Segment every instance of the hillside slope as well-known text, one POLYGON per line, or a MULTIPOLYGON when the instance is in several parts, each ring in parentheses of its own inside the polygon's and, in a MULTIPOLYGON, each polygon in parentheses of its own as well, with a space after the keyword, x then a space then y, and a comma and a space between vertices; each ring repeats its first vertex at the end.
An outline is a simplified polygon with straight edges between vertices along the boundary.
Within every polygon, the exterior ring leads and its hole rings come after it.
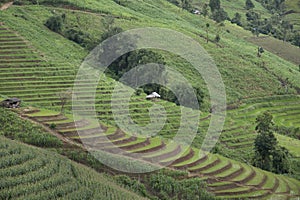
POLYGON ((53 152, 44 150, 26 145, 18 142, 7 139, 1 136, 0 139, 0 173, 1 181, 0 198, 3 199, 104 199, 110 200, 113 199, 126 199, 130 200, 135 199, 144 199, 136 195, 121 188, 111 181, 110 178, 96 172, 84 166, 71 161, 53 152))
MULTIPOLYGON (((240 32, 245 33, 238 28, 228 23, 222 30, 220 45, 224 48, 217 48, 214 43, 206 44, 204 36, 206 36, 205 25, 208 21, 211 25, 211 29, 209 33, 212 40, 219 28, 211 21, 200 16, 193 15, 184 11, 178 12, 178 8, 162 0, 151 1, 151 6, 149 6, 149 2, 145 1, 133 2, 135 1, 128 1, 125 6, 120 6, 111 1, 107 1, 96 3, 92 0, 86 4, 74 1, 69 1, 75 6, 79 7, 75 9, 89 9, 93 12, 98 12, 102 15, 96 15, 92 13, 84 13, 59 9, 55 10, 57 14, 66 13, 69 24, 75 24, 78 17, 83 31, 86 31, 92 35, 99 35, 104 31, 101 23, 96 26, 93 25, 96 19, 100 21, 107 13, 115 17, 115 24, 125 29, 153 26, 156 27, 167 27, 187 34, 199 42, 213 57, 221 73, 227 89, 228 101, 235 101, 240 98, 252 97, 270 95, 279 93, 278 86, 280 82, 277 77, 288 78, 293 86, 300 87, 298 67, 268 52, 264 54, 263 58, 256 58, 256 52, 257 46, 247 42, 241 37, 236 34, 240 32), (266 72, 261 66, 261 63, 265 63, 266 67, 270 68, 270 72, 266 72), (228 28, 232 33, 225 32, 228 28)), ((11 28, 19 32, 24 37, 29 40, 40 50, 50 58, 65 63, 77 63, 86 56, 86 52, 74 44, 71 51, 71 43, 65 40, 60 36, 54 33, 50 33, 44 25, 45 21, 52 15, 53 8, 41 6, 23 6, 19 7, 13 7, 6 11, 1 13, 3 21, 11 28), (56 46, 49 44, 50 37, 52 41, 56 41, 56 46), (40 38, 32 38, 38 34, 40 38), (19 13, 15 17, 13 13, 19 13), (66 44, 62 48, 62 44, 66 44)), ((205 93, 205 101, 208 101, 208 94, 202 79, 192 70, 186 70, 192 68, 188 64, 176 61, 173 57, 166 60, 168 65, 183 73, 193 85, 200 84, 205 93)), ((290 90, 290 92, 295 92, 295 90, 290 90)))
MULTIPOLYGON (((189 35, 201 44, 213 57, 221 73, 226 86, 228 101, 235 108, 229 113, 220 143, 222 148, 219 153, 236 159, 247 158, 251 153, 255 136, 253 124, 257 114, 266 110, 270 110, 274 112, 276 122, 285 126, 299 127, 299 97, 295 94, 299 93, 300 83, 298 66, 287 60, 282 59, 271 52, 265 52, 260 59, 256 54, 258 46, 246 41, 252 34, 236 26, 225 22, 225 27, 220 28, 211 20, 183 11, 164 0, 152 0, 126 1, 121 6, 111 0, 68 0, 58 1, 54 4, 48 1, 40 1, 41 5, 12 6, 7 10, 0 13, 1 20, 4 24, 0 25, 0 95, 11 97, 15 96, 21 98, 25 104, 40 107, 40 111, 26 115, 47 127, 54 124, 58 132, 65 137, 79 142, 75 124, 71 115, 63 116, 58 112, 61 102, 57 93, 71 89, 80 63, 88 53, 88 50, 52 31, 44 26, 45 21, 52 16, 66 14, 66 27, 72 26, 78 27, 97 41, 105 30, 102 20, 106 17, 112 15, 115 20, 114 25, 121 27, 125 30, 149 26, 169 28, 189 35), (282 87, 282 80, 289 80, 288 96, 279 96, 286 93, 286 88, 282 87), (210 23, 209 36, 210 42, 206 44, 206 23, 210 23), (214 43, 215 35, 221 31, 221 40, 219 44, 214 43), (255 102, 256 97, 262 97, 262 103, 255 102), (289 107, 285 109, 283 105, 289 107)), ((200 75, 187 63, 173 55, 165 54, 167 64, 180 72, 195 86, 201 85, 205 95, 205 108, 201 114, 199 129, 192 148, 185 153, 179 144, 169 144, 166 139, 172 138, 178 130, 180 119, 180 108, 173 103, 162 101, 153 102, 145 100, 144 96, 133 95, 130 102, 130 112, 135 122, 142 126, 146 125, 150 122, 149 111, 155 104, 165 107, 168 119, 164 127, 159 133, 160 137, 142 138, 125 133, 116 127, 111 109, 111 97, 116 81, 108 77, 100 81, 97 90, 96 110, 102 126, 106 128, 104 132, 96 132, 97 125, 91 123, 83 118, 79 122, 81 130, 86 131, 86 140, 96 142, 91 144, 111 152, 114 148, 101 140, 105 136, 109 137, 115 145, 129 152, 148 152, 149 154, 141 159, 146 161, 159 160, 164 163, 176 158, 176 163, 170 167, 187 170, 194 176, 200 176, 208 181, 210 189, 218 196, 231 199, 238 198, 252 198, 263 199, 300 197, 299 182, 284 176, 278 176, 239 162, 214 154, 202 157, 198 150, 201 146, 210 119, 208 91, 200 75)), ((191 118, 197 115, 197 111, 185 108, 191 118)), ((83 82, 79 85, 88 93, 90 86, 83 82)), ((287 138, 278 137, 284 146, 289 146, 287 138)), ((68 115, 71 111, 70 102, 66 107, 68 115)), ((294 155, 298 155, 297 149, 293 146, 294 155)), ((184 125, 189 126, 189 122, 184 125)))

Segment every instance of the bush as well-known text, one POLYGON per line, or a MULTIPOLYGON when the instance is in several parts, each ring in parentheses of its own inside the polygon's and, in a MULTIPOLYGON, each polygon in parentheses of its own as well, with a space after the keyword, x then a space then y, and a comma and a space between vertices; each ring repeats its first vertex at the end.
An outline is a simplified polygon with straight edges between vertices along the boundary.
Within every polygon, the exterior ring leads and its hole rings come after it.
POLYGON ((218 23, 222 22, 226 20, 229 20, 229 17, 227 12, 222 8, 218 9, 220 10, 214 10, 214 12, 212 14, 211 18, 217 22, 218 23))
POLYGON ((65 34, 64 34, 66 38, 75 42, 83 47, 88 48, 90 47, 92 42, 91 43, 90 35, 81 31, 82 30, 73 29, 75 28, 69 28, 71 29, 66 30, 65 34))
POLYGON ((56 129, 57 125, 55 123, 51 123, 49 127, 51 129, 56 129))
POLYGON ((62 15, 60 16, 53 16, 48 19, 44 25, 50 29, 51 30, 57 33, 61 33, 63 25, 64 20, 63 16, 64 16, 66 15, 62 15))
POLYGON ((138 88, 135 93, 138 97, 139 96, 142 94, 143 90, 140 88, 138 88))

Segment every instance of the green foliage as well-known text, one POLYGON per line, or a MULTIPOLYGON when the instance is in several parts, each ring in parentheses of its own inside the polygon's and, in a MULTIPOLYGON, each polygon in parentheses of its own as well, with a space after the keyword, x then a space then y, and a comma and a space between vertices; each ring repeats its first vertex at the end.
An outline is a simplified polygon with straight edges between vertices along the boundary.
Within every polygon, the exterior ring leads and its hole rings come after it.
POLYGON ((285 0, 258 0, 256 1, 263 3, 261 4, 269 10, 274 12, 275 11, 280 11, 284 9, 284 4, 285 0))
POLYGON ((147 197, 148 195, 146 189, 146 187, 141 183, 140 182, 125 175, 120 175, 115 177, 117 183, 124 187, 125 188, 138 194, 144 197, 147 197))
POLYGON ((143 93, 143 90, 140 88, 137 88, 135 93, 138 97, 139 96, 143 93))
POLYGON ((45 26, 49 28, 51 30, 57 33, 61 33, 62 32, 63 24, 65 17, 64 19, 64 15, 60 15, 56 16, 53 16, 48 19, 45 23, 45 26))
POLYGON ((57 125, 55 123, 51 123, 49 126, 50 129, 56 129, 57 125))
POLYGON ((191 11, 192 9, 191 1, 193 0, 180 0, 180 2, 181 8, 186 10, 191 11))
POLYGON ((253 9, 255 6, 251 0, 246 0, 245 6, 247 10, 253 9))
POLYGON ((222 22, 226 20, 229 20, 229 17, 227 12, 222 8, 221 8, 217 10, 214 10, 212 13, 211 19, 212 18, 214 20, 218 23, 222 22))
POLYGON ((219 43, 221 39, 220 35, 218 34, 217 34, 214 40, 215 40, 216 43, 219 43))
POLYGON ((293 37, 292 41, 292 45, 293 44, 297 46, 300 47, 300 33, 296 33, 293 37))
POLYGON ((231 23, 238 24, 236 25, 242 26, 241 18, 242 18, 241 14, 237 13, 235 13, 235 16, 231 19, 231 23))
POLYGON ((211 10, 212 13, 216 11, 221 9, 221 5, 220 0, 210 0, 209 2, 209 6, 211 10))
POLYGON ((156 174, 150 175, 149 181, 148 181, 150 186, 152 190, 159 198, 163 200, 172 199, 181 199, 192 200, 196 199, 207 200, 212 200, 216 199, 215 197, 210 194, 206 192, 205 187, 206 189, 206 184, 201 180, 198 178, 194 178, 181 180, 177 180, 171 177, 161 173, 156 174))
POLYGON ((83 31, 75 29, 76 28, 69 28, 71 29, 67 29, 64 34, 66 38, 77 43, 83 47, 88 48, 86 49, 90 49, 94 46, 93 45, 91 38, 89 34, 83 32, 83 31))
POLYGON ((1 126, 0 135, 2 135, 9 138, 19 140, 26 143, 37 146, 42 147, 59 147, 63 144, 62 143, 58 138, 47 133, 40 127, 36 125, 34 125, 28 121, 20 119, 16 114, 2 108, 0 108, 0 122, 1 126))
POLYGON ((265 170, 272 171, 276 173, 290 173, 290 160, 289 162, 290 155, 287 149, 282 147, 278 146, 278 142, 272 131, 273 123, 273 116, 268 112, 264 112, 263 114, 258 116, 256 120, 257 123, 256 130, 259 133, 255 140, 254 147, 255 152, 254 163, 255 166, 265 170))
POLYGON ((300 127, 292 127, 278 126, 274 126, 274 131, 282 135, 284 135, 292 138, 299 139, 300 141, 300 127))
POLYGON ((202 8, 202 14, 204 17, 208 16, 209 10, 209 5, 206 3, 205 3, 202 8))
MULTIPOLYGON (((139 83, 143 82, 150 83, 145 85, 141 87, 145 93, 149 94, 153 92, 157 92, 161 94, 162 99, 179 104, 178 98, 174 94, 174 93, 165 87, 161 86, 165 84, 166 84, 165 61, 163 56, 158 52, 151 50, 143 49, 141 50, 133 51, 129 53, 122 55, 109 66, 107 72, 108 75, 124 84, 133 88, 137 88, 139 83), (143 68, 143 73, 140 74, 138 66, 141 66, 147 64, 151 64, 151 67, 156 69, 154 70, 146 70, 143 68), (124 77, 125 73, 130 71, 135 76, 124 77), (162 85, 157 83, 163 83, 162 85)), ((104 47, 104 52, 108 52, 117 51, 124 46, 130 46, 134 47, 136 42, 134 38, 130 38, 126 36, 121 36, 126 38, 119 39, 119 41, 125 41, 121 44, 110 44, 104 47), (112 46, 117 45, 119 46, 112 46)), ((193 108, 197 108, 190 99, 191 94, 187 94, 184 86, 183 87, 179 82, 176 86, 176 90, 182 98, 184 103, 183 106, 188 106, 193 108)), ((119 33, 123 31, 120 27, 116 27, 110 26, 106 32, 102 35, 101 39, 102 41, 119 33)), ((195 92, 199 102, 201 105, 203 103, 204 93, 200 88, 196 88, 195 92)))
POLYGON ((268 112, 264 112, 263 114, 258 116, 256 120, 257 123, 256 130, 258 133, 263 133, 268 132, 272 129, 271 128, 274 124, 272 120, 273 120, 273 116, 268 112))
POLYGON ((183 10, 192 11, 192 6, 191 4, 192 0, 166 0, 169 2, 183 9, 183 10))
MULTIPOLYGON (((14 0, 13 3, 14 1, 14 5, 27 5, 34 4, 35 5, 39 3, 39 0, 14 0)), ((8 0, 7 2, 9 2, 8 0)))
POLYGON ((279 174, 289 173, 291 171, 291 167, 290 158, 291 156, 289 152, 286 148, 278 146, 272 153, 272 171, 279 174))

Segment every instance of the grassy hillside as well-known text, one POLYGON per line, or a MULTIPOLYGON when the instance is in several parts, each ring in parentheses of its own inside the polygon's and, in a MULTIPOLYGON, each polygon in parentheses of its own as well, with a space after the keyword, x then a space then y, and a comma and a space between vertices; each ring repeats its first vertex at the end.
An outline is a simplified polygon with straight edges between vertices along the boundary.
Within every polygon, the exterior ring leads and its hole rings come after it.
POLYGON ((119 187, 106 176, 98 173, 84 166, 73 162, 53 152, 49 152, 41 149, 28 146, 18 142, 7 139, 1 136, 0 139, 0 173, 1 181, 0 198, 3 199, 108 199, 123 199, 144 199, 119 187))
MULTIPOLYGON (((109 13, 116 17, 121 16, 123 18, 115 18, 115 24, 125 29, 151 26, 168 27, 187 34, 201 43, 213 57, 223 77, 227 89, 228 101, 234 101, 240 98, 269 95, 278 93, 278 88, 279 80, 271 73, 266 72, 260 65, 264 61, 277 76, 288 77, 294 86, 299 86, 298 71, 298 67, 267 52, 261 59, 256 57, 256 47, 235 35, 240 29, 234 26, 227 24, 222 33, 221 40, 221 44, 224 48, 216 48, 216 45, 212 43, 206 44, 204 38, 198 37, 206 35, 204 25, 209 21, 212 25, 210 32, 211 40, 215 36, 217 29, 213 22, 198 16, 194 16, 184 11, 178 12, 178 8, 163 1, 155 1, 150 4, 155 6, 149 7, 147 3, 143 1, 136 3, 129 1, 126 6, 120 6, 112 2, 101 2, 101 6, 92 1, 86 7, 94 12, 109 13), (158 13, 154 19, 151 19, 147 13, 158 13), (226 33, 226 29, 232 30, 232 33, 226 33), (134 15, 133 19, 127 18, 134 15), (111 9, 106 9, 109 5, 111 9), (243 47, 243 51, 239 50, 243 47), (259 73, 260 77, 256 77, 259 73), (175 18, 179 20, 172 20, 175 18)), ((3 19, 10 28, 19 32, 22 36, 31 41, 36 48, 55 60, 65 63, 75 63, 80 61, 88 53, 80 47, 64 39, 59 35, 49 32, 45 26, 43 25, 54 9, 40 6, 26 6, 24 7, 13 7, 6 11, 1 13, 3 19), (51 45, 48 41, 57 41, 57 45, 51 45), (11 17, 14 13, 23 13, 16 17, 11 17), (38 34, 39 38, 33 38, 38 34), (69 50, 73 46, 75 50, 69 50)), ((66 13, 68 22, 73 24, 77 15, 80 20, 79 24, 83 24, 82 30, 85 30, 92 35, 100 35, 103 30, 97 26, 93 26, 93 22, 97 17, 92 13, 87 13, 83 16, 81 12, 72 12, 65 10, 56 9, 57 13, 66 13)), ((189 66, 185 63, 179 63, 171 57, 166 63, 184 74, 194 84, 203 83, 202 79, 192 71, 188 70, 189 66)), ((201 85, 206 94, 206 103, 207 101, 207 92, 204 85, 201 85)), ((72 1, 72 3, 77 5, 83 7, 81 3, 72 1)), ((101 15, 97 18, 101 20, 101 15)))
MULTIPOLYGON (((226 88, 228 103, 235 109, 229 110, 224 130, 218 147, 215 151, 227 157, 246 162, 251 158, 255 136, 254 128, 256 116, 267 109, 274 115, 276 124, 285 127, 299 128, 299 98, 296 94, 300 91, 299 68, 289 58, 294 56, 286 52, 285 60, 272 52, 273 48, 265 52, 261 58, 257 57, 257 46, 262 46, 258 40, 256 44, 248 42, 251 34, 241 28, 226 22, 224 27, 220 27, 212 21, 201 16, 197 16, 182 10, 164 0, 125 1, 120 5, 111 0, 65 0, 54 3, 49 1, 40 1, 40 5, 13 6, 0 14, 2 24, 0 28, 0 94, 4 97, 19 97, 28 105, 32 105, 40 108, 32 113, 23 114, 37 122, 53 128, 62 136, 75 142, 79 142, 73 118, 70 112, 71 104, 66 105, 68 115, 62 115, 57 111, 61 108, 58 93, 72 88, 78 67, 87 54, 88 50, 45 27, 44 24, 50 16, 65 14, 64 28, 75 27, 90 35, 91 39, 96 45, 105 30, 102 19, 111 15, 115 20, 114 26, 119 26, 125 30, 149 26, 169 28, 186 34, 200 43, 214 59, 222 75, 226 88), (206 23, 210 23, 209 34, 210 43, 206 43, 206 23), (288 95, 281 83, 288 78, 288 95), (217 33, 221 34, 220 44, 215 44, 214 39, 217 33)), ((173 137, 178 131, 181 114, 179 106, 162 100, 154 102, 145 100, 144 96, 132 95, 129 108, 133 121, 143 127, 150 122, 149 111, 154 104, 165 107, 167 115, 167 122, 156 137, 143 138, 125 133, 116 127, 111 109, 111 96, 117 81, 106 76, 99 83, 96 94, 96 109, 100 123, 105 128, 105 132, 96 132, 97 125, 90 122, 83 117, 79 121, 79 129, 84 131, 86 135, 83 139, 87 141, 94 141, 90 145, 111 153, 115 150, 111 144, 102 141, 103 137, 108 137, 113 144, 128 152, 147 152, 148 154, 139 159, 145 162, 158 161, 163 164, 176 160, 170 167, 188 171, 191 176, 201 177, 208 181, 210 190, 218 196, 231 199, 239 198, 276 199, 300 196, 299 182, 293 179, 263 171, 246 164, 215 154, 204 156, 198 153, 210 121, 208 92, 203 80, 187 62, 171 54, 165 53, 163 55, 168 65, 182 73, 194 87, 200 85, 205 95, 205 102, 201 114, 199 129, 192 147, 185 151, 181 145, 171 143, 167 140, 173 137)), ((288 148, 295 158, 299 156, 298 142, 280 133, 277 137, 280 144, 288 148)), ((224 1, 224 6, 232 16, 236 10, 244 11, 242 2, 224 1)), ((188 113, 190 118, 196 117, 199 111, 183 108, 188 113)), ((86 93, 90 90, 90 86, 82 81, 80 85, 86 93)), ((262 14, 268 15, 262 7, 255 3, 262 14)), ((187 121, 183 126, 190 127, 187 121)))

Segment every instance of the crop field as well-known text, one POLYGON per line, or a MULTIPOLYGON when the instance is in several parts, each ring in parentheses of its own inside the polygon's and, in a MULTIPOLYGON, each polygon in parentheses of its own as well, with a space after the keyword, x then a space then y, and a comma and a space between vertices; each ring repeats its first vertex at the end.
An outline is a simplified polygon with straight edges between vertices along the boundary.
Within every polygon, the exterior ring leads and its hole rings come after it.
MULTIPOLYGON (((79 140, 76 129, 70 130, 66 133, 63 128, 67 123, 58 123, 62 129, 62 132, 58 127, 57 131, 69 138, 79 142, 83 140, 88 147, 98 151, 100 150, 113 153, 118 148, 125 150, 124 156, 131 157, 131 153, 144 153, 142 157, 138 157, 134 156, 135 159, 142 160, 152 163, 168 164, 170 168, 181 170, 186 170, 193 176, 200 176, 208 180, 209 185, 209 190, 217 196, 230 199, 235 198, 246 198, 248 197, 260 199, 277 198, 287 195, 291 195, 297 197, 300 193, 299 188, 296 186, 300 183, 294 180, 286 177, 272 174, 256 168, 221 156, 216 154, 206 154, 195 148, 189 148, 183 152, 184 147, 175 143, 169 143, 167 140, 156 137, 148 138, 144 139, 128 135, 120 130, 102 126, 102 130, 107 130, 104 132, 97 132, 95 128, 82 127, 81 130, 84 130, 84 136, 81 135, 81 140, 79 140), (103 137, 107 138, 111 142, 105 143, 101 142, 103 137)), ((49 121, 46 120, 47 115, 37 112, 36 113, 24 114, 34 120, 41 121, 47 126, 52 122, 54 115, 49 115, 49 121)), ((65 119, 57 115, 56 123, 60 117, 64 121, 65 119)), ((243 109, 252 109, 245 106, 243 109)), ((247 142, 251 140, 248 137, 247 142)), ((256 105, 258 110, 259 105, 256 105)))
POLYGON ((290 61, 296 64, 296 65, 300 65, 300 60, 299 56, 300 52, 300 48, 299 48, 288 43, 284 43, 284 42, 274 38, 266 36, 262 36, 258 37, 253 37, 246 39, 253 43, 261 46, 268 51, 269 51, 280 57, 281 57, 286 60, 290 61))
POLYGON ((85 199, 144 199, 121 188, 112 182, 104 175, 98 173, 82 165, 73 162, 55 153, 35 148, 1 137, 0 142, 0 173, 1 181, 0 198, 4 199, 85 199))

